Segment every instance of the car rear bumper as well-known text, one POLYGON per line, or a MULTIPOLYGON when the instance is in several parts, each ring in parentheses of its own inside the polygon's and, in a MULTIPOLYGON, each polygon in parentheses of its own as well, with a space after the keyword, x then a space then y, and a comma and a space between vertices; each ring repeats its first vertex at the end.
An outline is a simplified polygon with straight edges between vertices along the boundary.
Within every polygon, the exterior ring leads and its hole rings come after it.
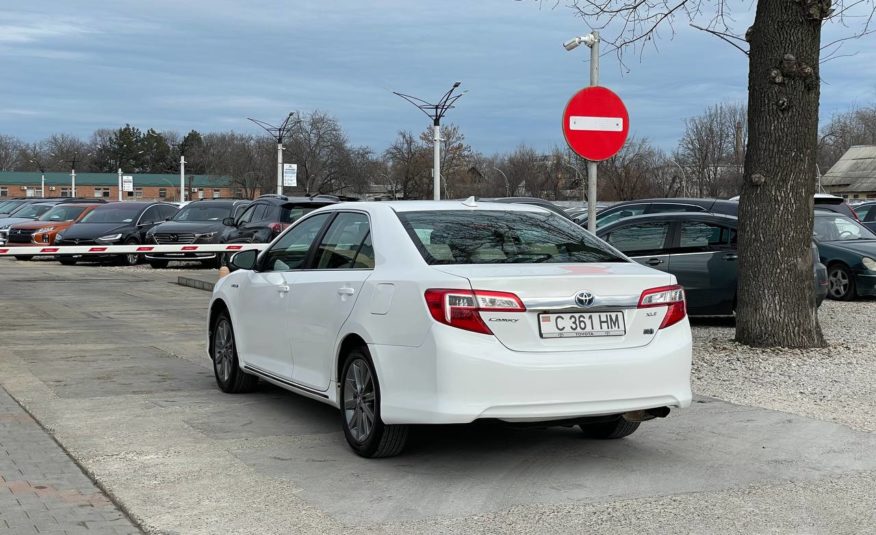
POLYGON ((472 333, 441 325, 434 325, 425 344, 419 348, 369 345, 381 386, 381 416, 386 424, 434 424, 467 423, 486 417, 512 421, 541 421, 613 414, 659 407, 687 407, 690 403, 691 336, 688 322, 684 321, 659 332, 651 343, 643 347, 592 352, 517 352, 509 350, 494 337, 472 333))

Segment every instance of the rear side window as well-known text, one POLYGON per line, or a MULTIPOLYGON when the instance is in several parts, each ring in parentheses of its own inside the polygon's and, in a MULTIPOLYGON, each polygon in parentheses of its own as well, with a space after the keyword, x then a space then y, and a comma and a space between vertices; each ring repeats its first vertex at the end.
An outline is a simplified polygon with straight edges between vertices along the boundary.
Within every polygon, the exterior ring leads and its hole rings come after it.
POLYGON ((604 226, 619 220, 643 214, 647 208, 647 204, 635 204, 616 208, 607 213, 597 214, 597 226, 604 226))
POLYGON ((340 213, 332 223, 319 245, 316 264, 316 269, 334 269, 373 268, 373 254, 369 248, 362 254, 363 245, 369 234, 369 222, 366 215, 358 213, 340 213))
POLYGON ((670 226, 668 222, 655 222, 630 225, 622 227, 611 232, 607 239, 609 243, 624 253, 632 256, 650 254, 660 254, 664 249, 670 226))
POLYGON ((576 224, 561 216, 552 213, 509 211, 480 210, 476 211, 432 211, 398 212, 398 216, 409 235, 428 264, 559 263, 624 262, 610 248, 576 224))
POLYGON ((280 222, 289 224, 294 222, 317 208, 317 206, 288 206, 288 205, 281 208, 280 222))
POLYGON ((268 210, 268 206, 264 204, 258 204, 254 209, 251 219, 252 222, 261 221, 266 219, 266 214, 268 210))
POLYGON ((728 227, 702 222, 683 222, 680 229, 679 244, 679 252, 691 253, 692 252, 706 252, 731 248, 735 248, 736 244, 736 230, 728 227))

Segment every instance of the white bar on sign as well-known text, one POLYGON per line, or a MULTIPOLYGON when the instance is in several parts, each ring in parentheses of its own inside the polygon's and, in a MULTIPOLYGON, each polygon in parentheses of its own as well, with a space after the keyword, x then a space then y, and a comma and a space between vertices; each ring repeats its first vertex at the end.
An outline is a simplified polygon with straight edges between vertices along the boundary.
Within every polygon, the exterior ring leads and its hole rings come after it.
POLYGON ((623 118, 617 117, 603 117, 581 116, 570 116, 570 130, 577 131, 598 131, 623 132, 623 118))

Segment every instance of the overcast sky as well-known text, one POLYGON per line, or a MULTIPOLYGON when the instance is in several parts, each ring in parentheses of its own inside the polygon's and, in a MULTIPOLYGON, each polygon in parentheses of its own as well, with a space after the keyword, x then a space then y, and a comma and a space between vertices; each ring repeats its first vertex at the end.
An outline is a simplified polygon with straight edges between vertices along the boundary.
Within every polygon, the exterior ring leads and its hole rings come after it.
MULTIPOLYGON (((563 143, 560 118, 568 97, 588 83, 588 49, 565 52, 560 43, 589 30, 569 9, 546 2, 497 0, 117 0, 41 0, 19 3, 20 8, 0 8, 0 132, 33 141, 58 131, 87 137, 94 129, 132 124, 142 129, 258 132, 245 118, 250 116, 276 123, 290 111, 324 110, 338 118, 352 142, 382 151, 401 129, 420 131, 430 124, 424 115, 391 93, 393 89, 429 99, 438 97, 457 79, 468 92, 445 120, 458 124, 473 148, 484 152, 507 151, 524 142, 544 150, 563 143)), ((603 58, 600 81, 627 101, 633 134, 646 137, 668 150, 675 146, 685 119, 720 101, 745 102, 747 60, 741 53, 714 37, 679 24, 675 38, 659 41, 659 50, 647 49, 642 60, 628 55, 629 73, 612 57, 603 58)), ((822 120, 856 105, 873 105, 876 99, 876 38, 869 36, 844 49, 858 55, 831 60, 822 67, 822 120)), ((743 11, 736 16, 741 28, 751 24, 751 15, 743 11)))

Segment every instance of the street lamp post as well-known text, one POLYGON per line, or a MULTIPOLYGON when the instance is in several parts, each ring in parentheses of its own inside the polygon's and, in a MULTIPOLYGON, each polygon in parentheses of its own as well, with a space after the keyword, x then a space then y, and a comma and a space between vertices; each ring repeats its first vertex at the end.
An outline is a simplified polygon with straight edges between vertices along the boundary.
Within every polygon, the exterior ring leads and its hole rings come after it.
MULTIPOLYGON (((82 160, 82 157, 76 152, 71 160, 63 160, 71 164, 71 197, 74 198, 76 197, 76 163, 82 160)), ((92 155, 92 153, 87 153, 84 157, 88 157, 92 155)))
POLYGON ((685 197, 687 193, 687 179, 686 174, 683 168, 679 163, 672 159, 668 160, 678 167, 681 172, 682 178, 682 197, 685 197))
MULTIPOLYGON (((594 31, 589 34, 574 38, 564 43, 564 48, 568 51, 575 50, 580 44, 584 44, 589 47, 591 52, 590 63, 590 87, 598 86, 599 72, 599 44, 600 40, 598 31, 594 31)), ((588 160, 587 164, 588 176, 587 192, 585 198, 588 204, 588 230, 592 233, 596 233, 596 211, 597 189, 597 162, 588 160)))
POLYGON ((248 119, 266 131, 272 138, 276 139, 277 145, 277 194, 282 196, 284 187, 283 178, 283 149, 284 151, 283 143, 286 136, 293 128, 299 125, 301 121, 300 116, 294 120, 295 112, 290 112, 281 125, 275 126, 265 122, 250 118, 248 119))
POLYGON ((440 134, 440 121, 449 109, 453 108, 454 103, 466 93, 464 92, 452 97, 452 93, 460 86, 461 82, 456 81, 453 85, 450 90, 443 95, 435 105, 418 98, 397 92, 392 92, 396 95, 404 99, 425 113, 433 122, 433 196, 434 200, 440 200, 441 179, 440 164, 441 166, 440 153, 440 145, 442 140, 440 134))
POLYGON ((511 195, 510 186, 510 182, 507 176, 502 170, 497 167, 493 168, 500 173, 503 177, 505 182, 506 190, 506 196, 510 197, 511 195))
POLYGON ((37 165, 37 166, 41 173, 41 197, 46 199, 45 192, 45 166, 37 158, 33 158, 28 161, 37 165))

